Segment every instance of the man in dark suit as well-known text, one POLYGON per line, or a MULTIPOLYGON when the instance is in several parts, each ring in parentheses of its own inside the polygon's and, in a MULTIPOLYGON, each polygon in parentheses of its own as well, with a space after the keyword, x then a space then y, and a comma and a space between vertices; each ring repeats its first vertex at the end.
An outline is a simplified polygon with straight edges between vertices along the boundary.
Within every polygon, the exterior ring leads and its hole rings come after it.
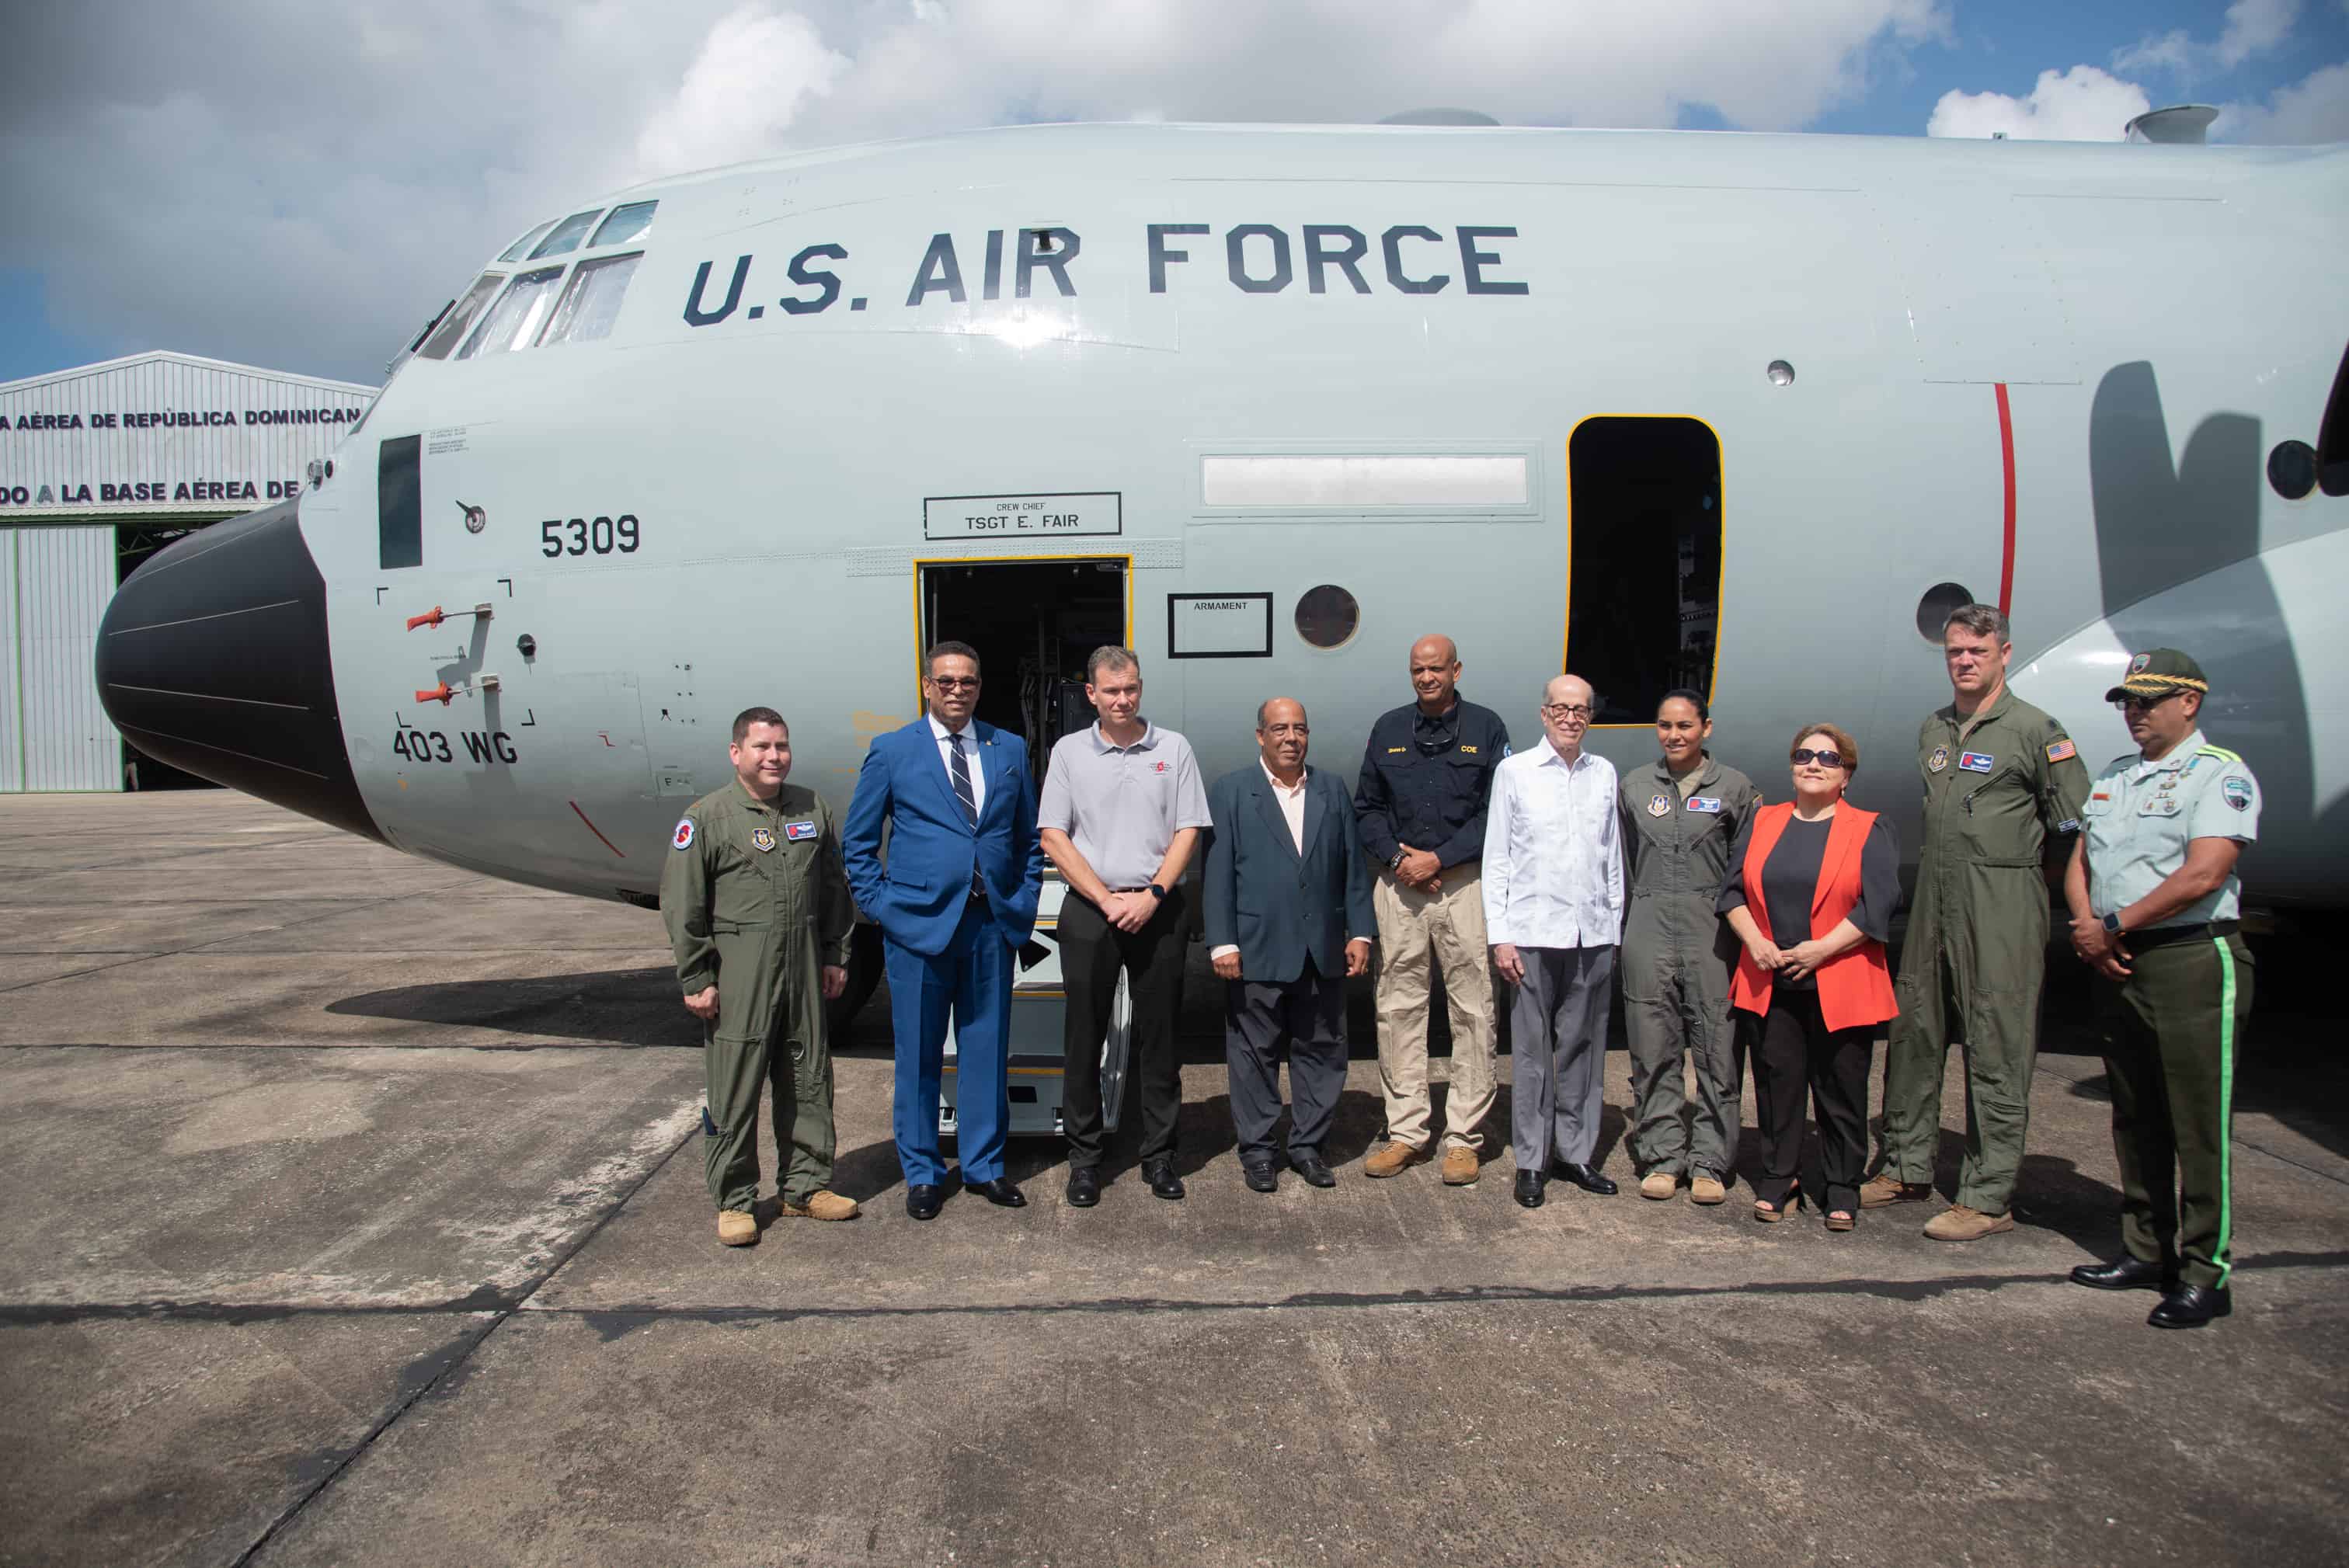
POLYGON ((947 1176, 939 1153, 938 1111, 945 1031, 951 1013, 957 1047, 957 1115, 963 1184, 1000 1206, 1021 1207, 1026 1199, 1002 1171, 1008 1110, 1006 1047, 1014 951, 1031 934, 1042 872, 1035 789, 1020 738, 972 717, 980 687, 977 651, 960 642, 942 642, 928 651, 925 717, 872 741, 841 835, 846 873, 858 907, 882 927, 895 1036, 894 1133, 906 1181, 906 1212, 918 1221, 936 1217, 945 1195, 947 1176), (885 824, 891 831, 886 863, 880 854, 885 824))
POLYGON ((1305 708, 1293 699, 1274 698, 1259 706, 1257 728, 1260 762, 1224 776, 1209 792, 1214 829, 1205 870, 1204 924, 1214 969, 1226 983, 1226 1055, 1230 1098, 1246 1183, 1259 1193, 1277 1191, 1279 1157, 1271 1139, 1279 1111, 1278 1059, 1284 1047, 1288 1053, 1293 1107, 1287 1161, 1311 1186, 1331 1187, 1336 1178, 1319 1153, 1346 1081, 1345 978, 1367 973, 1375 925, 1369 867, 1356 839, 1351 796, 1334 775, 1305 766, 1309 735, 1305 708))

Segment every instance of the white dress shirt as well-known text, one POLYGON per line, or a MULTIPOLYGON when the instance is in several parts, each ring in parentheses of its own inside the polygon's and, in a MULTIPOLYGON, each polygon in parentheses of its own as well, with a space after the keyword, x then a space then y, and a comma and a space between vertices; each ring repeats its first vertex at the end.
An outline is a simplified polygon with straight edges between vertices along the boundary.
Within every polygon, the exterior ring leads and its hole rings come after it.
POLYGON ((946 769, 949 790, 953 789, 952 736, 960 732, 964 738, 964 755, 973 796, 974 810, 983 814, 986 797, 986 783, 978 755, 978 738, 968 720, 963 730, 959 732, 949 729, 934 713, 926 717, 936 742, 941 766, 946 769))
MULTIPOLYGON (((1301 768, 1296 786, 1284 786, 1259 758, 1259 762, 1299 854, 1302 856, 1305 851, 1303 820, 1308 772, 1301 768)), ((1214 948, 1209 954, 1211 959, 1240 952, 1238 945, 1226 944, 1214 948)))
POLYGON ((1494 771, 1485 839, 1482 885, 1489 944, 1558 949, 1619 944, 1625 904, 1624 861, 1617 812, 1617 772, 1609 761, 1585 751, 1569 765, 1545 736, 1540 746, 1503 759, 1494 771))

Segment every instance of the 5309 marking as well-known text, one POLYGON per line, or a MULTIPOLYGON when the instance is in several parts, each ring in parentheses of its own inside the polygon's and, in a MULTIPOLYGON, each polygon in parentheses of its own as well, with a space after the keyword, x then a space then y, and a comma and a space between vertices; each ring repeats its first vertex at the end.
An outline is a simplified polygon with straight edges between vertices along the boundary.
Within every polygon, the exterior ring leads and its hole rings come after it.
POLYGON ((547 520, 542 522, 542 553, 547 558, 636 552, 640 543, 640 521, 633 514, 622 514, 617 517, 599 516, 590 519, 547 520))

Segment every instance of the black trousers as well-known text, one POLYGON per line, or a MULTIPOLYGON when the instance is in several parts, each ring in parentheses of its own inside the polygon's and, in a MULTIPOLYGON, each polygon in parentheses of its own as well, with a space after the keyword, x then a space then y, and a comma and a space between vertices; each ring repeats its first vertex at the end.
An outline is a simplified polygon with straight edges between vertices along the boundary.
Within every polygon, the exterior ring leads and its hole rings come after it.
POLYGON ((1140 1084, 1141 1157, 1144 1161, 1174 1155, 1182 1091, 1173 1030, 1185 943, 1183 890, 1171 889, 1150 922, 1138 933, 1121 932, 1096 907, 1072 892, 1063 902, 1056 932, 1066 995, 1062 1126, 1071 1170, 1099 1166, 1103 1154, 1101 1056, 1120 969, 1127 975, 1132 1012, 1128 1071, 1140 1084))
POLYGON ((1348 1053, 1344 1019, 1346 987, 1342 977, 1323 977, 1309 957, 1299 977, 1285 983, 1226 982, 1226 1067, 1238 1153, 1244 1166, 1276 1159, 1272 1138, 1280 1110, 1279 1060, 1285 1047, 1289 1064, 1292 1121, 1288 1150, 1317 1153, 1332 1123, 1346 1079, 1348 1053))
POLYGON ((1752 1056, 1763 1172, 1754 1185, 1755 1200, 1780 1205, 1795 1184, 1803 1140, 1806 1088, 1817 1120, 1826 1209, 1858 1213, 1857 1188, 1867 1161, 1867 1088, 1875 1029, 1865 1026, 1834 1032, 1826 1027, 1816 991, 1774 985, 1770 1011, 1763 1017, 1743 1011, 1737 1016, 1752 1056))

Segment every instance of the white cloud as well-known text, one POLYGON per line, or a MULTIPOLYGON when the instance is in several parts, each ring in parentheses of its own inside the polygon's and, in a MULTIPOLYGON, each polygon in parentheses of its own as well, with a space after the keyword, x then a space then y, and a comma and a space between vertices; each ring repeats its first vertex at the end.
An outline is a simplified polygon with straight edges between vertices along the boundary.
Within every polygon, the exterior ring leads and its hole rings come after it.
POLYGON ((703 167, 739 158, 740 148, 772 145, 787 138, 803 103, 829 93, 853 63, 845 57, 824 46, 813 25, 803 16, 752 3, 718 20, 671 101, 656 111, 636 139, 636 160, 648 170, 666 171, 703 167))
POLYGON ((1506 123, 1671 126, 1696 105, 1744 129, 1795 129, 1867 92, 1872 75, 1900 68, 1904 51, 1951 36, 1946 0, 346 0, 286 27, 282 0, 130 0, 129 5, 17 6, 0 67, 0 263, 40 274, 59 327, 129 348, 159 346, 366 378, 497 248, 532 224, 626 181, 785 150, 1027 119, 1368 121, 1436 104, 1482 109, 1506 123))
POLYGON ((2302 0, 2234 0, 2223 15, 2220 35, 2214 42, 2199 43, 2183 28, 2148 36, 2112 56, 2112 69, 2126 76, 2164 71, 2186 85, 2209 66, 2230 72, 2254 57, 2272 51, 2289 36, 2299 16, 2302 0))
POLYGON ((2251 144, 2285 145, 2349 142, 2349 61, 2320 68, 2300 81, 2275 92, 2265 104, 2231 104, 2225 107, 2211 130, 2212 139, 2251 144))
POLYGON ((2189 34, 2183 29, 2177 29, 2158 36, 2149 36, 2134 46, 2116 52, 2111 60, 2114 71, 2126 75, 2135 75, 2160 69, 2184 75, 2190 69, 2194 47, 2189 34))
POLYGON ((2253 56, 2274 48, 2288 36, 2300 10, 2300 0, 2235 0, 2226 10, 2222 33, 2216 49, 2220 65, 2230 68, 2253 56))
POLYGON ((2143 88, 2083 63, 2065 72, 2044 70, 2029 96, 2022 98, 1993 92, 1972 94, 1954 90, 1943 95, 1934 108, 1927 128, 1928 136, 1987 138, 2000 133, 2015 139, 2112 141, 2123 139, 2127 122, 2152 107, 2143 88))

